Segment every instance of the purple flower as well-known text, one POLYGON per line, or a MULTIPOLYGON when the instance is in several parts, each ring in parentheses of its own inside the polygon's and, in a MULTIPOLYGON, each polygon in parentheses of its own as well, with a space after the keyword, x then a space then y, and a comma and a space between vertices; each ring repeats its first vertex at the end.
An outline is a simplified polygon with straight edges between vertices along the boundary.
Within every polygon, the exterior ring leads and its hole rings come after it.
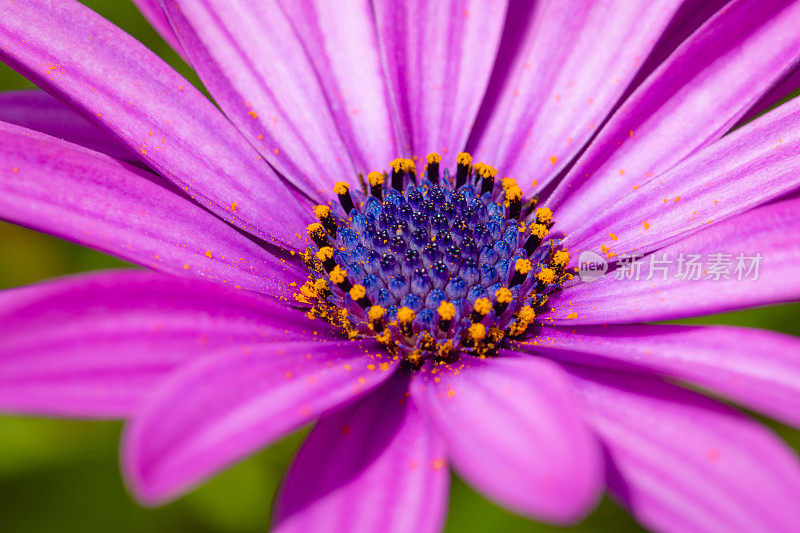
POLYGON ((0 94, 0 218, 110 253, 153 270, 88 274, 3 292, 0 296, 0 407, 9 412, 127 419, 122 465, 133 494, 146 505, 167 501, 286 433, 319 419, 288 472, 275 507, 277 531, 436 531, 446 511, 449 466, 492 500, 527 516, 559 524, 574 523, 590 511, 605 487, 644 525, 655 530, 786 531, 797 529, 800 463, 782 441, 746 415, 680 385, 689 384, 789 424, 800 425, 800 342, 794 337, 741 328, 633 324, 794 300, 800 295, 800 198, 791 195, 800 187, 800 100, 790 101, 748 123, 798 86, 800 3, 783 1, 533 2, 383 0, 239 2, 174 0, 136 2, 195 69, 218 107, 137 41, 75 1, 16 0, 0 3, 0 57, 51 95, 31 91, 0 94), (593 282, 574 277, 580 251, 611 271, 593 282), (696 272, 688 270, 693 257, 717 258, 696 272))

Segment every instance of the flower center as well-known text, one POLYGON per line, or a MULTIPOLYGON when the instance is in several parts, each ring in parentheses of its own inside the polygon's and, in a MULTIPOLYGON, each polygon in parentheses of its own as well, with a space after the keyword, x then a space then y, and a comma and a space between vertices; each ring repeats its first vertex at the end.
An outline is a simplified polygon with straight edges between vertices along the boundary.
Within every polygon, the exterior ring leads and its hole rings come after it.
POLYGON ((521 189, 511 177, 496 183, 496 169, 482 163, 473 164, 470 154, 459 153, 455 176, 440 168, 441 156, 429 153, 425 171, 418 180, 415 163, 410 158, 391 161, 391 174, 369 172, 366 185, 359 175, 364 193, 355 192, 348 183, 338 182, 335 186, 338 202, 314 207, 319 222, 308 226, 308 234, 316 247, 309 246, 304 256, 310 278, 294 298, 313 305, 308 315, 342 327, 351 339, 373 336, 392 353, 401 357, 416 369, 428 360, 452 362, 463 353, 482 357, 493 355, 506 337, 518 337, 528 329, 554 289, 573 276, 565 271, 570 256, 549 233, 553 223, 550 209, 536 208, 537 196, 525 203, 521 189))

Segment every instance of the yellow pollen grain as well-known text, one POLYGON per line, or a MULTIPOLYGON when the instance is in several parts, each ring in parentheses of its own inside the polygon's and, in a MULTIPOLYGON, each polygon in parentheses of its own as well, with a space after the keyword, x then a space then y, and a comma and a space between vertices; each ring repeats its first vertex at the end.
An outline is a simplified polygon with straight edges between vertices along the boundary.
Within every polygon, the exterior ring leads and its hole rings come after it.
POLYGON ((530 261, 526 259, 518 259, 516 262, 514 267, 516 271, 522 274, 526 274, 532 270, 532 265, 530 261))
POLYGON ((410 173, 415 173, 416 171, 416 166, 413 160, 411 159, 405 159, 404 162, 405 166, 405 170, 410 173))
POLYGON ((316 256, 320 261, 327 261, 333 257, 333 249, 328 246, 321 248, 317 251, 316 256))
POLYGON ((541 208, 537 208, 536 213, 536 221, 545 224, 549 223, 552 219, 553 215, 552 211, 546 207, 541 208))
POLYGON ((647 221, 643 221, 642 223, 645 230, 649 229, 649 223, 647 221))
POLYGON ((557 157, 555 156, 551 156, 550 159, 551 164, 555 164, 557 161, 557 157))
POLYGON ((442 301, 439 306, 437 310, 440 317, 444 320, 451 320, 454 318, 456 310, 454 304, 446 301, 442 301))
POLYGON ((212 252, 209 250, 205 252, 205 254, 208 258, 212 258, 213 256, 212 252))
POLYGON ((350 290, 349 293, 352 299, 356 301, 366 296, 366 290, 364 286, 359 284, 355 284, 350 290))
POLYGON ((552 283, 555 278, 555 272, 549 268, 544 268, 538 275, 538 280, 546 284, 552 283))
POLYGON ((375 186, 380 185, 384 183, 384 178, 382 173, 375 171, 371 171, 373 172, 368 173, 367 178, 371 186, 375 186))
POLYGON ((475 300, 474 306, 474 310, 478 313, 485 316, 490 311, 492 306, 491 301, 487 298, 483 297, 475 300))
POLYGON ((403 307, 398 310, 397 317, 398 322, 402 324, 407 324, 414 320, 415 316, 415 312, 411 309, 407 307, 403 307))
POLYGON ((616 235, 613 233, 609 233, 609 237, 613 240, 616 241, 618 239, 616 235))
POLYGON ((457 155, 457 156, 456 160, 458 164, 463 165, 467 165, 471 163, 472 159, 471 155, 466 152, 462 152, 457 155))
POLYGON ((334 191, 337 195, 341 195, 346 194, 349 190, 350 186, 347 182, 339 181, 341 182, 336 182, 334 186, 334 191))
POLYGON ((549 234, 549 229, 545 225, 539 224, 531 224, 530 226, 531 234, 536 236, 540 238, 543 238, 549 234))
POLYGON ((576 312, 571 312, 573 313, 569 313, 566 318, 570 319, 574 319, 578 317, 578 313, 576 312))
POLYGON ((313 208, 316 217, 320 219, 323 219, 329 216, 331 211, 329 206, 325 205, 318 205, 313 208))
POLYGON ((503 304, 507 304, 511 302, 513 298, 513 294, 509 289, 505 287, 500 287, 495 293, 495 297, 497 302, 503 304))
POLYGON ((377 321, 383 318, 385 314, 385 308, 379 305, 375 305, 369 308, 368 315, 368 319, 371 321, 377 321))
POLYGON ((390 162, 391 169, 395 172, 405 172, 407 169, 407 165, 406 161, 411 161, 401 158, 396 158, 390 162))
POLYGON ((434 152, 427 154, 426 159, 429 164, 434 163, 438 163, 441 161, 441 157, 438 153, 434 152))
POLYGON ((347 276, 346 272, 341 267, 337 265, 330 273, 330 278, 333 283, 338 285, 344 282, 347 276))
POLYGON ((483 324, 477 323, 470 326, 468 330, 469 336, 473 339, 477 341, 483 340, 486 336, 486 329, 483 324))
POLYGON ((569 259, 569 253, 563 250, 559 250, 553 255, 552 260, 552 264, 553 264, 559 267, 563 267, 568 263, 569 259))

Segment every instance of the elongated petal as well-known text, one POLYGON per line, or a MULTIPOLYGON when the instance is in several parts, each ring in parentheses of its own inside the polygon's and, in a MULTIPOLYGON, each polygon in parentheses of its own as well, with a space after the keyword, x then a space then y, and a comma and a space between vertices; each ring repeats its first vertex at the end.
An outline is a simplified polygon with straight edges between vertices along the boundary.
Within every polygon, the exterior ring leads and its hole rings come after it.
POLYGON ((584 416, 607 450, 606 481, 612 493, 643 525, 656 531, 674 532, 701 531, 748 531, 785 532, 797 530, 797 497, 800 492, 800 464, 792 450, 764 427, 726 407, 696 394, 656 380, 627 375, 585 370, 574 367, 573 380, 582 400, 584 416))
POLYGON ((704 227, 782 196, 800 186, 800 99, 783 105, 700 151, 669 171, 646 183, 604 209, 594 209, 583 214, 589 220, 567 236, 565 244, 579 250, 593 249, 599 252, 602 244, 618 255, 635 252, 642 254, 675 241, 704 227))
POLYGON ((777 104, 783 99, 789 96, 800 87, 800 62, 792 71, 787 74, 779 81, 755 103, 740 121, 739 125, 748 122, 777 104))
POLYGON ((645 369, 687 381, 722 395, 752 409, 794 425, 800 425, 800 412, 797 408, 800 403, 800 338, 762 330, 730 327, 660 326, 646 325, 620 325, 616 326, 561 328, 543 327, 534 340, 517 344, 523 350, 581 364, 608 368, 612 370, 645 369))
POLYGON ((322 413, 378 385, 392 375, 394 364, 378 365, 382 347, 373 341, 351 341, 320 343, 294 342, 290 340, 245 350, 226 351, 186 366, 163 383, 137 415, 125 433, 123 445, 123 467, 132 490, 141 502, 153 504, 172 498, 214 473, 317 417, 322 413))
POLYGON ((724 135, 761 96, 794 65, 800 56, 800 34, 796 28, 800 13, 800 2, 785 0, 736 0, 713 17, 684 43, 626 100, 548 200, 548 205, 559 211, 558 228, 566 233, 581 225, 589 214, 599 212, 640 185, 667 170, 688 156, 724 135))
POLYGON ((79 276, 0 292, 0 407, 3 411, 93 417, 118 417, 131 415, 153 389, 154 385, 181 365, 211 351, 226 347, 242 347, 285 338, 286 334, 331 337, 330 330, 275 301, 209 283, 138 271, 116 271, 79 276))
POLYGON ((531 190, 533 179, 541 186, 557 174, 583 146, 612 110, 678 7, 678 1, 631 1, 622 3, 611 1, 582 0, 570 2, 543 2, 521 1, 512 3, 493 76, 470 143, 478 157, 496 166, 502 174, 517 178, 523 190, 531 190))
POLYGON ((133 2, 142 14, 159 34, 177 53, 182 54, 182 48, 166 16, 163 11, 159 0, 133 0, 133 2))
POLYGON ((250 2, 243 0, 169 0, 165 7, 191 62, 215 99, 244 135, 281 172, 319 198, 326 198, 335 181, 355 179, 355 173, 384 168, 392 158, 394 134, 388 111, 387 99, 368 0, 352 0, 332 3, 319 0, 250 2))
POLYGON ((304 275, 295 267, 282 261, 203 209, 151 180, 158 178, 135 167, 94 152, 15 126, 0 123, 0 218, 101 250, 150 268, 183 276, 201 277, 272 295, 290 296, 295 289, 289 283, 303 281, 304 275))
POLYGON ((483 362, 478 360, 415 378, 412 384, 412 397, 440 432, 446 443, 453 466, 458 473, 479 490, 502 505, 529 516, 561 524, 575 522, 591 510, 602 490, 600 453, 595 441, 581 420, 567 380, 556 364, 543 359, 508 357, 483 362))
POLYGON ((0 122, 5 122, 44 133, 51 136, 101 152, 117 159, 129 161, 138 161, 138 157, 132 150, 85 119, 76 112, 43 91, 33 90, 0 92, 0 122))
POLYGON ((380 0, 375 3, 375 14, 386 71, 392 89, 396 110, 409 141, 405 152, 416 155, 424 155, 432 151, 450 153, 452 157, 464 148, 489 79, 505 22, 506 0, 453 0, 433 2, 418 0, 403 2, 380 0))
POLYGON ((545 323, 562 324, 598 324, 635 322, 681 318, 800 299, 800 279, 796 274, 800 259, 800 199, 792 199, 756 209, 708 228, 642 259, 628 258, 626 266, 595 281, 576 285, 551 298, 552 311, 541 316, 545 323))
POLYGON ((356 403, 320 420, 302 447, 289 470, 278 497, 273 521, 277 533, 320 531, 401 533, 405 532, 436 533, 440 531, 446 514, 449 478, 444 445, 428 426, 407 394, 407 380, 406 376, 394 379, 356 403))
POLYGON ((279 178, 225 117, 192 85, 140 43, 92 11, 73 0, 46 1, 16 0, 0 7, 0 58, 37 84, 71 105, 133 149, 151 167, 189 193, 206 209, 261 238, 297 248, 302 246, 296 235, 311 218, 290 195, 279 178))

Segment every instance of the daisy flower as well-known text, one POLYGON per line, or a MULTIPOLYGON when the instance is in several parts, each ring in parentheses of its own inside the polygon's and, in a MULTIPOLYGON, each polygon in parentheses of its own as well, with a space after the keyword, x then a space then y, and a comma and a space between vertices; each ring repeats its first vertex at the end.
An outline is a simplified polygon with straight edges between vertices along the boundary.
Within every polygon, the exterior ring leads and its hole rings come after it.
POLYGON ((645 323, 794 300, 800 295, 800 154, 800 101, 794 99, 763 114, 798 85, 800 3, 788 1, 658 1, 322 0, 137 0, 143 11, 199 75, 213 102, 132 37, 73 0, 4 0, 0 5, 0 58, 44 90, 0 94, 0 218, 106 252, 146 268, 80 275, 0 293, 0 406, 5 412, 126 419, 121 465, 133 496, 148 506, 173 499, 232 463, 311 421, 317 421, 285 477, 273 510, 275 531, 438 531, 446 513, 450 467, 485 496, 523 515, 559 525, 580 521, 606 489, 645 526, 660 531, 788 531, 797 529, 800 464, 790 448, 764 427, 720 399, 791 424, 800 425, 800 342, 794 337, 745 328, 655 325, 645 323))

